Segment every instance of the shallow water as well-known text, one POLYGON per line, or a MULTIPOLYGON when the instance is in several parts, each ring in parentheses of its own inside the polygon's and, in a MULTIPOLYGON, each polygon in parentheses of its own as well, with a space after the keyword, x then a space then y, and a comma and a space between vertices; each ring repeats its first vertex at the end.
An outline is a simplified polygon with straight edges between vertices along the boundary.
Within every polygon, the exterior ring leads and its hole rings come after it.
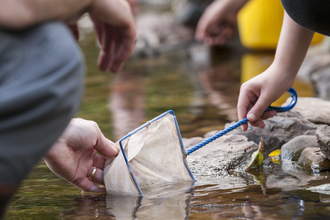
MULTIPOLYGON (((237 120, 236 111, 237 96, 241 82, 266 68, 273 58, 273 52, 263 53, 252 53, 242 49, 236 41, 228 46, 210 50, 202 45, 196 45, 185 50, 177 51, 154 58, 129 60, 122 73, 115 75, 99 72, 96 67, 97 50, 94 36, 90 36, 81 43, 82 50, 85 52, 87 65, 86 90, 82 106, 78 116, 96 121, 106 136, 115 141, 139 125, 170 109, 175 111, 183 137, 203 136, 208 131, 223 129, 225 122, 237 120)), ((233 180, 227 181, 223 178, 206 181, 197 181, 194 186, 165 185, 160 188, 158 196, 141 197, 125 196, 111 196, 103 194, 84 193, 52 174, 44 163, 40 163, 23 183, 21 188, 12 201, 5 219, 168 219, 323 219, 330 218, 330 196, 305 190, 309 186, 314 186, 329 182, 329 173, 298 175, 294 173, 283 172, 279 167, 278 171, 267 176, 251 177, 249 181, 233 180)), ((299 94, 313 95, 312 86, 297 80, 295 86, 299 94)))

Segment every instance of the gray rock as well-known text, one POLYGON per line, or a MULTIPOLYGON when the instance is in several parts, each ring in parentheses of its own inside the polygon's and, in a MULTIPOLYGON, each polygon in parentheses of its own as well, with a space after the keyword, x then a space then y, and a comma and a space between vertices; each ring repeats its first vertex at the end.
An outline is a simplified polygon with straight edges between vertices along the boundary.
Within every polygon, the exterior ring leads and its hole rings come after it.
POLYGON ((306 147, 302 152, 298 160, 297 164, 306 168, 313 171, 315 173, 323 172, 325 171, 329 171, 330 169, 330 162, 321 151, 320 148, 306 147))
POLYGON ((258 149, 258 145, 253 142, 248 142, 246 137, 239 135, 227 135, 217 139, 191 154, 187 158, 188 163, 190 168, 197 179, 203 179, 203 177, 207 177, 214 176, 212 177, 234 175, 239 172, 243 173, 244 176, 244 169, 251 156, 252 152, 256 151, 258 149))
POLYGON ((318 70, 318 71, 311 75, 311 79, 313 83, 315 89, 316 95, 319 98, 327 100, 330 100, 330 77, 329 72, 330 70, 330 66, 327 66, 326 68, 318 70))
MULTIPOLYGON (((267 155, 271 152, 282 147, 286 143, 295 137, 302 135, 314 135, 314 134, 318 126, 314 124, 303 118, 301 114, 293 111, 283 113, 279 113, 278 116, 265 120, 265 128, 263 129, 255 127, 250 126, 246 132, 243 132, 240 127, 228 133, 228 134, 243 135, 247 137, 248 141, 252 141, 258 144, 260 140, 260 137, 263 137, 265 149, 265 155, 267 155)), ((205 138, 209 137, 220 131, 214 131, 206 134, 205 138)), ((226 127, 228 127, 234 123, 226 124, 226 127)))
MULTIPOLYGON (((330 125, 330 101, 326 101, 318 98, 312 98, 305 97, 301 98, 298 98, 298 100, 296 106, 292 109, 297 112, 298 112, 305 118, 309 121, 318 124, 326 124, 330 125)), ((282 105, 287 105, 289 101, 289 99, 287 102, 282 105)))
POLYGON ((318 74, 319 71, 328 68, 330 65, 330 54, 328 53, 326 53, 322 52, 324 53, 319 53, 307 56, 302 64, 300 69, 299 70, 297 75, 299 78, 305 80, 303 81, 311 82, 311 76, 314 74, 318 74))
POLYGON ((287 143, 282 146, 281 151, 281 160, 295 161, 299 161, 298 160, 301 154, 304 149, 309 147, 314 148, 318 148, 318 146, 317 139, 315 135, 304 135, 296 137, 287 143))
POLYGON ((324 125, 320 126, 319 126, 315 133, 322 152, 329 160, 330 158, 330 126, 324 125))
POLYGON ((316 97, 327 100, 330 100, 330 75, 328 74, 330 70, 330 52, 326 52, 322 51, 324 52, 319 52, 311 54, 307 56, 302 65, 298 73, 298 77, 303 80, 312 84, 316 94, 315 95, 316 97))

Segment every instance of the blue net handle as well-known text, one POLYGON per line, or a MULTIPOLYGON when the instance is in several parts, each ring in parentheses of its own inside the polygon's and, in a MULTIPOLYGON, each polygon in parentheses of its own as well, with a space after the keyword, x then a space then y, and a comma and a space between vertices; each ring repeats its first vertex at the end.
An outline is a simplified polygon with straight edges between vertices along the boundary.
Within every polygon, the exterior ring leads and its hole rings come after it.
MULTIPOLYGON (((233 125, 227 128, 211 137, 207 139, 195 146, 191 148, 186 151, 188 155, 197 150, 201 148, 207 144, 222 136, 227 133, 248 122, 248 118, 244 118, 233 125)), ((296 105, 297 101, 297 95, 296 91, 292 88, 291 87, 288 91, 290 94, 292 98, 291 103, 288 105, 284 107, 276 107, 270 106, 264 111, 266 112, 271 110, 275 110, 277 112, 285 112, 290 110, 296 105)))

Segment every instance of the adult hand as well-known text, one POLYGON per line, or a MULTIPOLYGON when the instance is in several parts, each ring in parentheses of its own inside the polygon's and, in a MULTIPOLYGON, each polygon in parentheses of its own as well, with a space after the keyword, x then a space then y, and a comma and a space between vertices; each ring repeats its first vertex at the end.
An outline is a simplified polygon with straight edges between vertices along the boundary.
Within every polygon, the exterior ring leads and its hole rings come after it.
MULTIPOLYGON (((265 125, 263 121, 261 121, 274 116, 277 114, 275 110, 264 112, 271 103, 275 101, 292 86, 294 79, 290 74, 284 74, 280 73, 272 67, 269 67, 266 71, 259 75, 242 84, 239 96, 238 103, 237 107, 239 120, 241 120, 247 117, 251 125, 257 127, 264 128, 265 125)), ((246 124, 244 124, 242 128, 245 132, 249 126, 246 124)))
POLYGON ((136 34, 136 27, 131 8, 128 2, 124 0, 95 0, 88 11, 93 21, 101 49, 98 60, 98 65, 101 71, 111 71, 115 73, 119 71, 132 52, 134 47, 136 34))
POLYGON ((107 157, 117 156, 118 152, 113 146, 113 142, 104 137, 98 126, 95 122, 77 118, 73 118, 70 123, 62 135, 52 147, 47 155, 43 158, 50 170, 57 175, 78 187, 79 188, 84 191, 104 191, 106 190, 92 183, 103 184, 103 170, 106 158, 96 153, 98 152, 107 157), (96 168, 94 173, 94 167, 96 168))
POLYGON ((202 40, 208 45, 218 45, 223 44, 228 41, 233 34, 234 34, 237 21, 237 14, 239 10, 243 7, 247 0, 216 0, 206 9, 198 23, 195 36, 197 40, 202 40))

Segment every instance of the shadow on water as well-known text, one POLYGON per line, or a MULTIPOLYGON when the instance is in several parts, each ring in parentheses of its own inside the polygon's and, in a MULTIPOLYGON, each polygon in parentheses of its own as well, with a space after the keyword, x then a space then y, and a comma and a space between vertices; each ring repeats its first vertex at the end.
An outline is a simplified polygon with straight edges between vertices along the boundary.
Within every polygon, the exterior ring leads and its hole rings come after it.
MULTIPOLYGON (((237 98, 240 85, 252 71, 260 73, 271 62, 273 54, 249 54, 238 46, 209 49, 202 45, 195 45, 189 48, 153 58, 130 60, 121 74, 115 75, 98 72, 96 65, 97 50, 94 35, 80 45, 85 53, 87 65, 86 88, 84 99, 78 116, 96 121, 106 136, 115 141, 139 125, 170 109, 176 113, 182 136, 187 137, 203 136, 208 131, 223 129, 225 123, 237 120, 236 111, 237 98)), ((158 189, 166 195, 145 197, 122 196, 88 193, 82 193, 75 187, 53 175, 42 161, 23 183, 19 191, 14 198, 5 219, 167 219, 309 219, 330 218, 330 196, 305 190, 306 186, 313 186, 328 183, 328 173, 320 174, 307 174, 302 177, 290 172, 281 172, 262 177, 262 181, 257 177, 253 181, 224 183, 219 180, 208 183, 196 182, 195 186, 184 189, 173 186, 163 186, 158 189)), ((306 91, 311 97, 313 93, 309 85, 300 82, 298 91, 306 91)))

